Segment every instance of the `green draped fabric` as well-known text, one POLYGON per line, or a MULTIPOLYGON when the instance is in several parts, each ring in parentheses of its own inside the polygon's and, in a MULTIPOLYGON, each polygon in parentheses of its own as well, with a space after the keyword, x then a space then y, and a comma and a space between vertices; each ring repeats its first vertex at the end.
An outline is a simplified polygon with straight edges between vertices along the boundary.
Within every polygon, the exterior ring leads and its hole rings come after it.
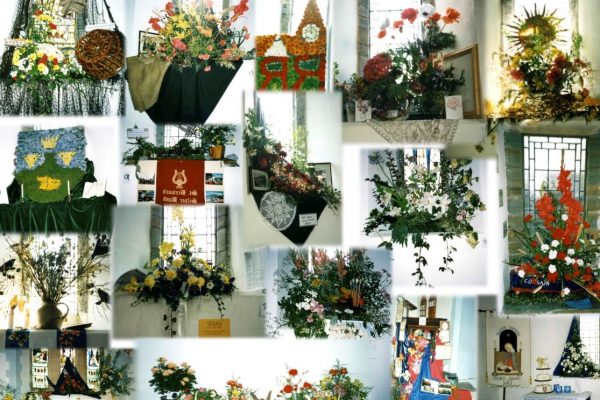
POLYGON ((66 232, 89 233, 107 233, 112 231, 112 209, 116 204, 116 199, 112 194, 108 193, 101 197, 96 197, 89 199, 82 198, 85 182, 95 182, 93 162, 87 160, 86 174, 80 183, 74 187, 71 193, 72 197, 70 201, 66 200, 52 203, 35 203, 26 198, 21 201, 21 188, 15 179, 7 189, 10 204, 0 204, 0 231, 4 233, 62 233, 66 232))

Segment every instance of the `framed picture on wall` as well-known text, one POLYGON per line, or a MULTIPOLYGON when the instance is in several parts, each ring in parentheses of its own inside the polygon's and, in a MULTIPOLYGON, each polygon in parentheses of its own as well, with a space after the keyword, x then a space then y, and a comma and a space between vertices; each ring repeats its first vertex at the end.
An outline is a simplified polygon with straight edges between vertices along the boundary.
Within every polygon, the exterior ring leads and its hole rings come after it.
POLYGON ((146 31, 139 31, 138 52, 138 57, 150 57, 157 53, 162 40, 158 34, 146 31))
POLYGON ((456 94, 462 96, 462 105, 464 118, 468 118, 475 119, 483 117, 481 99, 478 46, 476 43, 465 48, 445 54, 443 60, 445 67, 454 66, 454 75, 458 78, 464 72, 465 85, 459 89, 456 94))
POLYGON ((312 163, 308 164, 313 168, 315 174, 319 179, 322 182, 327 186, 331 187, 333 185, 332 180, 332 167, 331 163, 325 162, 327 163, 312 163))
POLYGON ((269 191, 269 178, 267 172, 261 170, 255 169, 251 169, 250 173, 251 185, 251 189, 255 191, 269 191))

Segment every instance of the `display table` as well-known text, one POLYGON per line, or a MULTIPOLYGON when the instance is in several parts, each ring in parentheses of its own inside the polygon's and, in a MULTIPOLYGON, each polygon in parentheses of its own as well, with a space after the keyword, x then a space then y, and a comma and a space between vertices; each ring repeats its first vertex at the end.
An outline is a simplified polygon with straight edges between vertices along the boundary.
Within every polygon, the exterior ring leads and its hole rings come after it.
MULTIPOLYGON (((59 332, 58 330, 42 330, 30 329, 29 332, 28 342, 24 347, 19 347, 23 349, 27 348, 31 349, 40 348, 57 348, 59 332)), ((74 345, 68 347, 83 348, 110 348, 109 337, 109 332, 105 330, 86 330, 84 342, 74 343, 74 345)), ((0 349, 11 348, 19 348, 15 346, 6 346, 7 329, 0 329, 0 349)))
POLYGON ((523 400, 591 400, 592 392, 585 392, 577 393, 571 392, 573 393, 554 393, 542 394, 532 393, 526 394, 523 398, 523 400))

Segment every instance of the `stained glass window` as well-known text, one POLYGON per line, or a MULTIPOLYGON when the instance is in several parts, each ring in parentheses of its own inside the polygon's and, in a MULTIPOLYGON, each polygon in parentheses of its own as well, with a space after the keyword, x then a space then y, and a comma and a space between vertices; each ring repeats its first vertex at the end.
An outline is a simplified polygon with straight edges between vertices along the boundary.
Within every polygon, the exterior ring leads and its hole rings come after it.
POLYGON ((542 188, 551 183, 549 190, 554 190, 562 163, 567 170, 572 171, 571 175, 574 197, 585 203, 586 152, 587 139, 578 137, 533 136, 523 136, 524 144, 524 215, 535 213, 535 201, 541 196, 542 188))
POLYGON ((408 24, 403 28, 403 32, 388 30, 388 34, 383 38, 379 38, 378 35, 380 33, 382 24, 388 19, 391 25, 395 21, 400 19, 400 15, 403 10, 407 8, 413 8, 420 9, 422 2, 421 0, 406 0, 401 2, 394 0, 371 0, 369 3, 369 58, 387 50, 397 48, 406 42, 422 35, 421 28, 418 23, 412 24, 408 24))
MULTIPOLYGON (((205 206, 197 206, 183 207, 184 213, 184 226, 191 225, 195 234, 196 246, 192 254, 209 262, 215 263, 217 250, 217 209, 218 205, 207 205, 205 206)), ((172 217, 173 207, 164 207, 163 224, 163 241, 170 242, 175 244, 175 248, 180 249, 180 228, 178 222, 175 222, 172 217)))

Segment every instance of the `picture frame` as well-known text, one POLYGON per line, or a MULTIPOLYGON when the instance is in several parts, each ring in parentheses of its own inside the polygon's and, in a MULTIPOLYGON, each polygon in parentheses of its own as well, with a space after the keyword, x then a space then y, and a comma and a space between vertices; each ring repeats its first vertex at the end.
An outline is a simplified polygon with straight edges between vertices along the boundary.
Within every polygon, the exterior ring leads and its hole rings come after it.
POLYGON ((145 31, 139 31, 138 44, 138 57, 150 57, 157 53, 157 47, 162 43, 162 39, 160 37, 158 33, 156 33, 145 31))
POLYGON ((446 54, 442 57, 445 67, 454 66, 456 77, 459 77, 464 70, 465 85, 459 89, 457 95, 462 96, 462 102, 463 114, 465 119, 478 119, 483 118, 480 81, 479 60, 478 43, 472 45, 446 54))
POLYGON ((326 186, 333 187, 332 174, 332 164, 329 162, 325 162, 321 163, 310 163, 309 165, 313 170, 316 176, 321 176, 324 178, 321 180, 326 186))
POLYGON ((265 191, 265 192, 269 190, 269 177, 267 172, 262 170, 254 169, 250 169, 251 189, 254 191, 265 191))

